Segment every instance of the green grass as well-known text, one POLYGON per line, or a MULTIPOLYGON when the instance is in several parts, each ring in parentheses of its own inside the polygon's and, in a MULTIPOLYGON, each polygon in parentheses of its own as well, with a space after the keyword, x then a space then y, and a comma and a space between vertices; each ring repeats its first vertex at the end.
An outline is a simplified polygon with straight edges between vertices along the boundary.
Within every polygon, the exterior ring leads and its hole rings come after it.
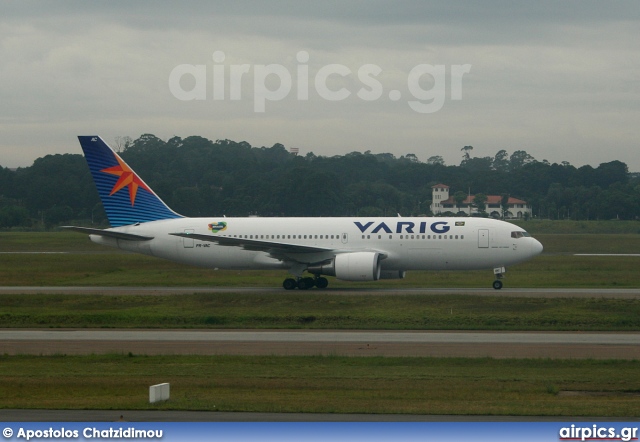
POLYGON ((560 220, 552 220, 538 219, 526 221, 508 220, 508 222, 521 226, 533 235, 542 234, 640 234, 640 222, 636 221, 606 220, 598 221, 594 220, 588 221, 560 220))
POLYGON ((538 234, 534 236, 544 245, 544 254, 562 253, 569 254, 581 253, 604 254, 636 254, 640 253, 640 235, 618 234, 538 234))
POLYGON ((636 331, 640 329, 640 299, 562 298, 521 298, 497 296, 484 297, 457 295, 379 295, 356 294, 347 296, 302 292, 277 294, 254 294, 232 293, 151 296, 71 295, 3 295, 0 310, 0 328, 185 328, 302 329, 469 330, 525 330, 636 331))
POLYGON ((391 413, 453 415, 584 416, 640 417, 640 379, 637 375, 640 365, 639 361, 511 360, 444 358, 320 357, 164 356, 93 355, 89 356, 0 356, 0 394, 3 408, 110 409, 162 409, 273 412, 345 413, 391 413), (171 383, 171 400, 160 404, 148 405, 148 386, 162 382, 171 383), (576 396, 563 395, 563 391, 578 391, 584 394, 576 396))
MULTIPOLYGON (((125 253, 114 253, 46 255, 18 254, 0 255, 0 285, 5 286, 202 286, 229 287, 280 287, 283 280, 288 274, 284 271, 238 271, 205 269, 178 264, 147 256, 125 253)), ((507 268, 505 288, 530 287, 596 287, 601 288, 640 287, 640 257, 590 257, 558 254, 541 255, 523 264, 507 268)), ((340 281, 330 277, 330 288, 374 288, 489 287, 494 278, 491 270, 458 272, 452 271, 409 271, 405 280, 385 280, 365 283, 340 281)))
POLYGON ((0 232, 0 252, 37 252, 50 251, 99 252, 109 251, 109 249, 91 242, 87 235, 69 231, 56 231, 54 232, 0 232))

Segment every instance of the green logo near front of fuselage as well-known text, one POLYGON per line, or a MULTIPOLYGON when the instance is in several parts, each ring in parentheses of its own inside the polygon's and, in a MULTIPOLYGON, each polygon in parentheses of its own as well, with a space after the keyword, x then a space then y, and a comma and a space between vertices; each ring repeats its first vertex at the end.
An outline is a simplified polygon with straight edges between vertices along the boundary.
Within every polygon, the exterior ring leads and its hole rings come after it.
POLYGON ((227 226, 227 222, 214 222, 209 224, 208 225, 208 229, 215 233, 226 230, 227 226))

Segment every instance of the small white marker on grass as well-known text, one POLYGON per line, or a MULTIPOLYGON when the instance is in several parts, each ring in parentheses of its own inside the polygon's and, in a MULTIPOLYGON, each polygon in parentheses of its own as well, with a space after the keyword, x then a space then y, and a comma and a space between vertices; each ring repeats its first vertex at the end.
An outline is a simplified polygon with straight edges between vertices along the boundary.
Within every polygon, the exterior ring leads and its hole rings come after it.
POLYGON ((170 395, 170 383, 163 383, 161 384, 153 385, 149 387, 149 402, 152 403, 168 400, 170 395))

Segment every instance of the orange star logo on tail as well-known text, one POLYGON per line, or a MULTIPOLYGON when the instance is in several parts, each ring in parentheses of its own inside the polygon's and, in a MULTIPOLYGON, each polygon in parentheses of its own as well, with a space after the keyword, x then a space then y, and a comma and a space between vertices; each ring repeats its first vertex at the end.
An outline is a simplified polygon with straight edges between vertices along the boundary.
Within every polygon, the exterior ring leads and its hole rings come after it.
POLYGON ((150 192, 151 190, 116 154, 115 157, 119 164, 120 165, 100 170, 102 172, 118 176, 119 178, 111 191, 110 196, 114 194, 123 188, 128 187, 131 204, 133 207, 135 202, 137 191, 139 187, 150 192))

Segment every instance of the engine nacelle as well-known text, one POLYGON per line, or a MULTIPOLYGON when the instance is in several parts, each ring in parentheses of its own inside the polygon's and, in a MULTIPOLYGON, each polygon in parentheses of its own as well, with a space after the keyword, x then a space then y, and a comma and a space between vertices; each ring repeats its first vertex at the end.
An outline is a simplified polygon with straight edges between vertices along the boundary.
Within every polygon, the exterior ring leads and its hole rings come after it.
POLYGON ((334 259, 335 273, 337 279, 349 281, 374 281, 379 279, 381 270, 380 265, 380 254, 376 252, 354 252, 340 254, 334 259))
POLYGON ((307 269, 310 273, 334 276, 339 279, 349 281, 374 281, 380 279, 381 270, 380 261, 380 253, 374 252, 355 252, 351 253, 343 253, 339 254, 327 264, 311 266, 307 269))

